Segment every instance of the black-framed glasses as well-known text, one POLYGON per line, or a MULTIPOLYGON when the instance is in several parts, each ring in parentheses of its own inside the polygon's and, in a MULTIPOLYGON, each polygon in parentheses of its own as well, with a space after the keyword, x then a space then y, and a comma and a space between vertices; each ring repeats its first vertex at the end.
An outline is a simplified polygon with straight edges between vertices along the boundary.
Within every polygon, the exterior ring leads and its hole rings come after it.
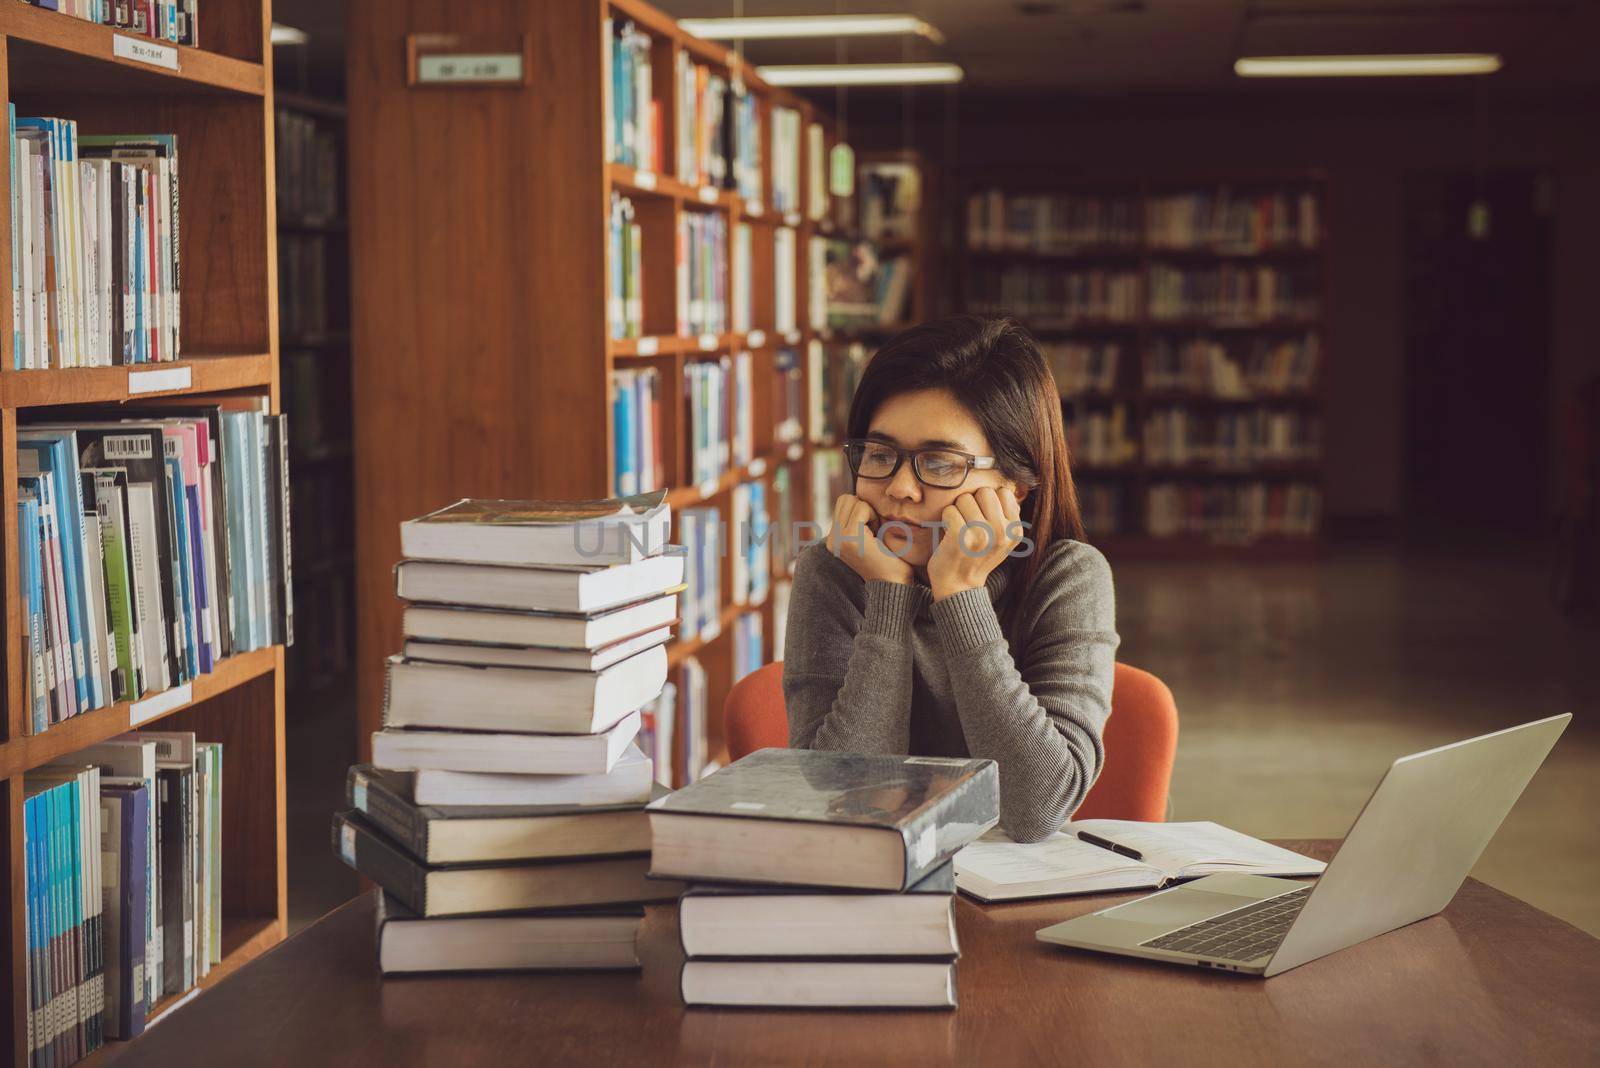
POLYGON ((976 456, 962 451, 945 448, 901 449, 883 442, 869 439, 848 439, 842 444, 845 457, 855 477, 879 480, 893 477, 909 456, 915 476, 920 482, 932 488, 951 489, 961 487, 971 470, 993 469, 996 465, 996 458, 991 456, 976 456))

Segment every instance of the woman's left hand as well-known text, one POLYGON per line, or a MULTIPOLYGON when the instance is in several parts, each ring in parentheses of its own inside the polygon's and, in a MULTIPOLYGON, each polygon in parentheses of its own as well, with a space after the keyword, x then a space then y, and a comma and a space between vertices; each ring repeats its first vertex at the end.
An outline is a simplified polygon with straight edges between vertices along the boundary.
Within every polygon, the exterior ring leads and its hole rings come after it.
POLYGON ((928 579, 935 601, 965 590, 983 586, 988 576, 1021 541, 1024 533, 1020 518, 1020 505, 1012 489, 1008 486, 996 490, 988 486, 959 496, 940 513, 944 525, 938 546, 927 566, 928 579))

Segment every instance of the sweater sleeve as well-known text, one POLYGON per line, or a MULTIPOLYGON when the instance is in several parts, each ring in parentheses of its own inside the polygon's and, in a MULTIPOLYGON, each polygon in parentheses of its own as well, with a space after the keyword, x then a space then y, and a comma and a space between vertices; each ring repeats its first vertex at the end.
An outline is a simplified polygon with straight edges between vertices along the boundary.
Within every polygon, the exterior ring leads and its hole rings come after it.
POLYGON ((932 612, 946 654, 959 717, 971 756, 995 759, 999 767, 1001 828, 1015 841, 1034 842, 1051 835, 1075 811, 1100 772, 1103 761, 1102 731, 1109 716, 1116 646, 1114 591, 1109 566, 1097 549, 1069 541, 1056 547, 1029 590, 1014 592, 1031 600, 1025 610, 1027 645, 1013 655, 999 623, 991 597, 984 588, 968 590, 933 603, 932 612))
POLYGON ((899 754, 908 752, 913 662, 910 631, 917 613, 931 595, 924 587, 877 581, 866 582, 830 554, 824 544, 809 549, 799 557, 791 591, 785 642, 783 681, 791 747, 822 750, 899 754))

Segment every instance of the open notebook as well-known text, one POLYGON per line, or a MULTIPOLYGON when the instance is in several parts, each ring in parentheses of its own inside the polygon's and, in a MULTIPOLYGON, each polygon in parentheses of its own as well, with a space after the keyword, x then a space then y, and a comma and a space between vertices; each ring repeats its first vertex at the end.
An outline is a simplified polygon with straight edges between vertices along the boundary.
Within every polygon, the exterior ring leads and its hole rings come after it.
POLYGON ((1115 820, 1087 820, 1067 823, 1053 836, 1037 844, 1017 844, 995 829, 957 853, 954 860, 957 889, 983 901, 998 901, 1130 889, 1162 887, 1172 882, 1218 873, 1290 876, 1321 874, 1326 864, 1210 822, 1151 823, 1115 820))

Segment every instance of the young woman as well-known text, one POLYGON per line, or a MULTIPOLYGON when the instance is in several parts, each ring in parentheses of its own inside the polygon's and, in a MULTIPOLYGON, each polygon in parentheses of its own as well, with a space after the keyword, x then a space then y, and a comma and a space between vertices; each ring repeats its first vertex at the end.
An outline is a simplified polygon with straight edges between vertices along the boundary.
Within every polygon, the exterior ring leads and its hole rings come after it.
POLYGON ((895 336, 868 363, 852 401, 844 449, 855 483, 835 504, 831 534, 799 556, 789 607, 783 680, 792 746, 828 750, 992 758, 999 764, 1001 828, 1017 841, 1037 841, 1054 832, 1077 808, 1103 765, 1101 732, 1109 714, 1117 636, 1111 575, 1102 554, 1085 543, 1069 466, 1056 387, 1035 341, 1014 321, 963 316, 926 323, 895 336))

